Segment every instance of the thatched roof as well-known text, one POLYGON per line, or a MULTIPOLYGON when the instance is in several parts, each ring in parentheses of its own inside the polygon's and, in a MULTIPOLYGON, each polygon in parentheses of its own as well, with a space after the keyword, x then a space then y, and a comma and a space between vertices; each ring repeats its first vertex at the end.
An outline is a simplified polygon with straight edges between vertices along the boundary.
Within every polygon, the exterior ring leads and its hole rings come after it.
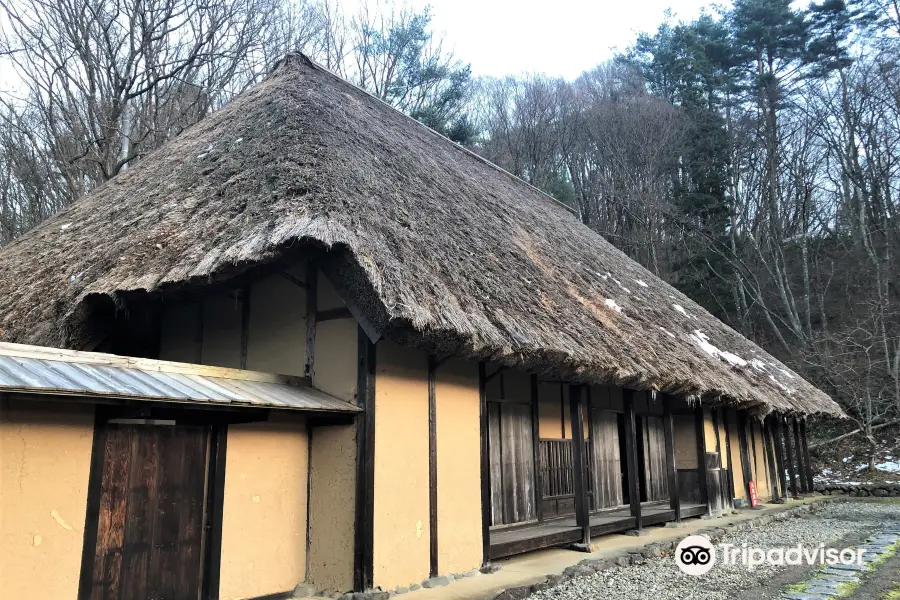
POLYGON ((201 282, 234 268, 275 260, 289 250, 310 243, 348 257, 345 286, 382 334, 403 342, 480 359, 490 359, 580 380, 721 400, 762 411, 841 414, 836 402, 619 251, 555 201, 298 55, 291 55, 266 79, 125 172, 0 251, 0 340, 65 347, 73 345, 88 297, 175 288, 201 282))

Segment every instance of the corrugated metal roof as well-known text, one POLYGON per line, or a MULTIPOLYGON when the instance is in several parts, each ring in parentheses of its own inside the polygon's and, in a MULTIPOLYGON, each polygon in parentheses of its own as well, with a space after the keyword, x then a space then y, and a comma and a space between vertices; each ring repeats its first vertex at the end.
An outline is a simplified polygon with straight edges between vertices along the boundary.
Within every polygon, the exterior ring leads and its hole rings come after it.
POLYGON ((71 351, 3 343, 0 347, 0 392, 12 392, 119 399, 165 401, 198 404, 209 404, 352 413, 360 411, 357 407, 292 378, 240 370, 122 357, 97 353, 71 351))

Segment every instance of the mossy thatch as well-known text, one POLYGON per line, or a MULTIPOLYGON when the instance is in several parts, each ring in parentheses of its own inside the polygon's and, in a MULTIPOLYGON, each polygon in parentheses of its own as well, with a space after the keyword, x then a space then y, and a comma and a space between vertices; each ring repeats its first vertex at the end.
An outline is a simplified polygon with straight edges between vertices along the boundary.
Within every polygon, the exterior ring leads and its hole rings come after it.
POLYGON ((131 168, 0 251, 0 340, 55 346, 74 346, 87 298, 190 286, 236 268, 274 261, 291 249, 311 243, 347 257, 345 288, 383 335, 403 342, 474 358, 495 360, 574 379, 720 400, 761 411, 841 415, 838 404, 756 346, 620 252, 555 201, 298 55, 291 55, 265 80, 131 168))

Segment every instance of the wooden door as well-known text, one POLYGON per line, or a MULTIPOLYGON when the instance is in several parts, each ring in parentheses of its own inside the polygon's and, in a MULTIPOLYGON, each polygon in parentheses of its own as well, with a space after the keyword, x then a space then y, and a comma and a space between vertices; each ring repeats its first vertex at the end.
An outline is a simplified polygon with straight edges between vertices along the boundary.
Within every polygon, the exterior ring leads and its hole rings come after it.
POLYGON ((593 409, 592 422, 591 443, 593 450, 592 486, 595 500, 594 509, 617 507, 623 503, 622 489, 622 469, 620 453, 618 422, 618 413, 607 410, 593 409))
POLYGON ((537 519, 535 499, 535 477, 532 426, 532 409, 530 405, 507 402, 488 402, 489 440, 492 525, 511 524, 537 519))
POLYGON ((641 417, 642 426, 644 469, 646 488, 646 500, 651 501, 661 501, 669 499, 668 490, 668 483, 663 422, 663 418, 652 416, 641 417))
POLYGON ((123 425, 109 424, 107 433, 103 461, 96 548, 90 600, 197 600, 201 592, 204 533, 204 511, 207 483, 209 444, 209 428, 167 425, 123 425))

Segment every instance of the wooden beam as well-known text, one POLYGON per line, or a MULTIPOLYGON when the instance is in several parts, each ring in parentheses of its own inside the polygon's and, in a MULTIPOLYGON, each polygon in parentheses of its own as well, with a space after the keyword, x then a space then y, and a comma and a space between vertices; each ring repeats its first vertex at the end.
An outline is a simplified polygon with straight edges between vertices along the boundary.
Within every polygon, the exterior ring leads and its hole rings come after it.
POLYGON ((479 362, 480 432, 481 440, 480 449, 481 501, 482 561, 483 566, 490 564, 490 535, 491 513, 490 468, 488 417, 486 386, 488 378, 486 374, 486 366, 484 362, 479 362))
POLYGON ((573 455, 574 463, 573 468, 576 516, 576 524, 582 531, 581 539, 585 549, 590 549, 590 522, 589 507, 585 480, 587 472, 587 464, 585 459, 584 436, 584 426, 582 404, 583 385, 570 385, 569 394, 572 433, 573 455))
POLYGON ((698 403, 694 410, 695 422, 695 431, 697 447, 698 475, 702 503, 706 504, 707 510, 707 515, 711 514, 712 505, 710 492, 708 484, 708 472, 706 456, 707 452, 707 448, 705 436, 705 423, 703 406, 698 403))
POLYGON ((783 435, 786 450, 785 453, 785 460, 788 470, 790 481, 791 494, 793 498, 799 498, 799 489, 795 467, 795 456, 791 437, 790 430, 787 424, 787 417, 782 417, 778 422, 779 435, 783 435))
POLYGON ((307 263, 306 279, 307 283, 306 290, 306 360, 304 368, 304 373, 305 377, 312 379, 315 368, 315 350, 316 346, 318 286, 318 269, 316 263, 310 258, 307 263))
POLYGON ((78 591, 77 596, 78 600, 90 600, 92 595, 93 581, 98 534, 105 451, 107 433, 106 414, 104 407, 96 407, 93 431, 92 449, 90 458, 85 521, 83 532, 83 546, 78 591))
POLYGON ((770 425, 771 421, 771 417, 766 417, 763 422, 762 427, 763 442, 767 450, 766 454, 768 463, 770 476, 769 481, 772 494, 772 498, 773 502, 781 502, 781 495, 779 492, 779 485, 778 470, 776 464, 773 438, 770 425))
MULTIPOLYGON (((799 487, 802 494, 809 493, 813 491, 807 487, 806 465, 803 459, 803 448, 800 435, 799 420, 794 416, 790 422, 790 428, 794 437, 794 446, 798 469, 799 487)), ((792 433, 789 430, 789 435, 792 433)))
POLYGON ((640 489, 637 454, 637 439, 634 407, 633 390, 623 389, 623 403, 624 413, 627 481, 629 490, 629 499, 631 514, 635 521, 635 529, 639 531, 642 529, 642 521, 640 495, 640 489))
POLYGON ((345 306, 344 306, 318 311, 315 318, 316 322, 322 322, 343 319, 352 319, 353 316, 350 310, 345 306))
POLYGON ((376 347, 362 327, 358 327, 357 404, 364 412, 357 416, 357 463, 356 486, 356 507, 354 545, 354 590, 361 593, 373 588, 374 559, 374 510, 375 428, 376 407, 375 400, 376 378, 376 347))
POLYGON ((753 473, 747 436, 747 415, 746 411, 736 411, 737 421, 739 445, 740 450, 746 499, 748 506, 751 506, 750 482, 753 481, 753 473))
POLYGON ((810 492, 815 491, 813 475, 811 463, 809 452, 809 447, 807 435, 807 423, 805 419, 800 422, 800 430, 801 434, 803 459, 806 465, 807 486, 810 492))
POLYGON ((542 479, 543 475, 540 460, 540 434, 539 429, 540 425, 539 412, 539 393, 538 378, 537 374, 531 374, 530 379, 530 384, 531 404, 533 457, 534 479, 535 483, 534 488, 534 499, 538 521, 543 522, 543 514, 542 497, 543 483, 542 479))
POLYGON ((227 424, 213 426, 210 437, 210 450, 208 479, 211 483, 208 489, 206 512, 207 516, 205 526, 209 534, 206 544, 204 562, 204 572, 208 575, 204 577, 202 598, 219 598, 222 544, 223 508, 224 503, 227 445, 227 424))
POLYGON ((303 289, 307 289, 307 284, 298 278, 286 271, 282 270, 278 274, 288 281, 299 287, 303 289))
POLYGON ((663 393, 662 398, 664 435, 668 481, 670 507, 675 513, 675 521, 679 523, 682 521, 677 466, 675 457, 674 434, 674 420, 671 408, 672 400, 671 396, 663 393))
POLYGON ((428 413, 429 417, 428 426, 429 452, 429 505, 430 539, 430 577, 436 577, 438 573, 438 522, 437 505, 438 501, 437 490, 437 455, 436 432, 436 378, 437 360, 433 354, 429 354, 428 359, 428 413))

